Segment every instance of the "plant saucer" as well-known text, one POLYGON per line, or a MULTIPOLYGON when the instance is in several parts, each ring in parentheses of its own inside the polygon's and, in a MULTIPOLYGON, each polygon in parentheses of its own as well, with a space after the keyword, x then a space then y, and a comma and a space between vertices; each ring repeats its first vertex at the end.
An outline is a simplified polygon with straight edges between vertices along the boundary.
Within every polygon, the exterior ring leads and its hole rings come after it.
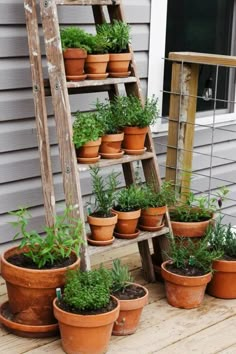
POLYGON ((107 73, 104 73, 100 74, 87 74, 87 78, 93 80, 102 80, 107 78, 109 74, 107 73))
POLYGON ((133 239, 138 237, 140 233, 140 230, 136 229, 136 232, 132 234, 124 234, 116 232, 114 232, 114 236, 117 238, 124 239, 133 239))
POLYGON ((107 159, 117 159, 121 158, 124 154, 124 150, 121 150, 117 153, 101 153, 100 151, 99 155, 100 154, 102 158, 107 159))
POLYGON ((152 232, 161 230, 164 226, 164 224, 161 224, 163 225, 153 227, 149 226, 141 225, 140 224, 138 225, 141 230, 146 231, 152 232))
POLYGON ((125 153, 129 155, 142 155, 147 149, 145 146, 143 149, 137 150, 124 149, 125 153))
POLYGON ((91 234, 87 234, 87 239, 89 244, 95 246, 105 246, 109 245, 113 243, 115 239, 113 236, 112 239, 107 240, 103 241, 101 241, 94 240, 91 238, 91 234))
POLYGON ((88 158, 77 157, 77 161, 82 164, 90 164, 98 162, 101 157, 100 155, 96 156, 98 157, 88 158))
POLYGON ((72 75, 67 75, 66 78, 68 81, 82 81, 86 79, 87 78, 87 74, 81 74, 83 75, 70 76, 72 75))
POLYGON ((109 76, 112 78, 122 78, 129 77, 131 73, 131 71, 126 71, 128 72, 109 72, 109 76))
POLYGON ((45 325, 35 325, 25 324, 19 323, 14 321, 14 316, 11 312, 9 305, 9 301, 2 303, 0 307, 0 323, 12 333, 19 336, 23 337, 34 338, 40 338, 53 336, 57 335, 59 330, 58 323, 51 324, 45 325))

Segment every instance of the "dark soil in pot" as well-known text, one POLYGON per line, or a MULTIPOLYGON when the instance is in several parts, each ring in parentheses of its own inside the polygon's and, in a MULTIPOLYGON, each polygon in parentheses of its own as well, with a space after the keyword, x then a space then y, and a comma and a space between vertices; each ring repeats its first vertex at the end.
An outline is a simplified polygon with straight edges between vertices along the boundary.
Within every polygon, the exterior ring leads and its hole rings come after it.
POLYGON ((125 291, 117 291, 112 294, 120 300, 131 300, 143 297, 146 293, 144 289, 140 287, 138 287, 134 285, 129 285, 123 290, 125 291))
POLYGON ((169 272, 183 276, 201 276, 207 273, 204 272, 204 271, 198 268, 191 266, 186 266, 186 268, 184 269, 177 268, 173 265, 172 264, 168 264, 167 263, 166 268, 169 272))

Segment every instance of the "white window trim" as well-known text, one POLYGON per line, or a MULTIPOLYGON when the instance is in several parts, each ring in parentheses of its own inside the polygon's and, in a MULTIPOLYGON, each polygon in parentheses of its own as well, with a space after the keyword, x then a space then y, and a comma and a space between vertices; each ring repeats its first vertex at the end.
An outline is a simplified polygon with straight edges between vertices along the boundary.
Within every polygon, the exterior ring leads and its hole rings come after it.
MULTIPOLYGON (((166 35, 167 15, 167 10, 168 0, 151 0, 151 18, 150 29, 149 52, 148 86, 148 97, 154 95, 158 97, 159 107, 160 113, 162 110, 162 92, 163 88, 164 72, 165 40, 166 35)), ((231 122, 235 123, 236 117, 236 112, 230 113, 217 114, 214 119, 215 124, 220 124, 231 122)), ((213 121, 213 117, 212 114, 205 116, 201 113, 197 114, 196 123, 200 125, 212 125, 213 121)), ((159 122, 152 126, 152 131, 155 133, 162 132, 166 132, 168 128, 168 124, 159 122)), ((236 100, 236 93, 235 95, 235 102, 236 100)), ((235 26, 235 20, 234 23, 235 26)))

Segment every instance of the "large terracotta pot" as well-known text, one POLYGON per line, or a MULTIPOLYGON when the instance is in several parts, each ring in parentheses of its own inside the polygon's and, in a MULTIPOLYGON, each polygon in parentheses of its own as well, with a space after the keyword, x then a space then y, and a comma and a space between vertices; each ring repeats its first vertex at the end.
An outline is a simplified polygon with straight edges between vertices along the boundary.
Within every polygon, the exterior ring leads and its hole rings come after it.
POLYGON ((92 240, 93 239, 97 241, 105 241, 109 240, 113 238, 113 235, 114 229, 118 219, 117 214, 113 213, 112 217, 103 218, 99 217, 95 217, 91 215, 87 216, 87 220, 90 226, 92 236, 92 240))
MULTIPOLYGON (((98 74, 98 75, 107 73, 106 72, 107 66, 109 59, 109 54, 88 54, 85 64, 85 69, 86 73, 91 74, 98 74)), ((89 77, 92 78, 93 78, 93 76, 89 77)), ((95 79, 97 78, 95 77, 94 77, 95 79)))
POLYGON ((134 234, 136 230, 139 218, 141 213, 141 209, 133 211, 126 212, 118 211, 114 209, 112 211, 118 215, 118 220, 115 229, 116 232, 120 234, 134 234))
POLYGON ((165 206, 161 206, 163 207, 151 207, 144 209, 142 209, 139 224, 143 227, 152 228, 154 232, 154 228, 160 229, 158 228, 162 225, 164 216, 167 211, 167 207, 165 206))
POLYGON ((82 76, 84 74, 84 70, 85 60, 87 57, 87 51, 83 49, 77 48, 69 48, 62 52, 63 53, 65 69, 67 78, 70 79, 74 77, 74 78, 82 76))
POLYGON ((131 155, 134 150, 133 154, 142 154, 144 151, 144 146, 146 135, 148 131, 148 127, 141 128, 137 127, 132 127, 126 126, 128 127, 124 127, 123 132, 124 130, 124 135, 123 148, 128 151, 126 152, 131 155))
MULTIPOLYGON (((113 53, 115 54, 110 54, 110 56, 108 64, 108 69, 107 69, 109 73, 128 73, 129 65, 131 58, 131 53, 113 53)), ((122 76, 124 77, 123 74, 122 76)), ((117 76, 118 78, 118 75, 117 76)))
POLYGON ((200 276, 184 276, 176 274, 171 272, 166 269, 166 265, 172 261, 164 261, 161 266, 161 274, 165 281, 165 287, 167 300, 169 304, 175 307, 189 309, 194 308, 200 306, 203 300, 207 283, 211 281, 212 274, 210 273, 200 276))
POLYGON ((143 309, 146 304, 148 304, 148 290, 144 287, 138 284, 132 284, 143 289, 146 293, 143 297, 135 299, 127 300, 120 300, 119 298, 120 304, 120 311, 118 319, 115 321, 112 332, 113 335, 126 335, 133 334, 137 329, 143 309))
POLYGON ((99 140, 88 142, 82 146, 78 149, 76 149, 76 152, 77 158, 79 162, 83 162, 83 159, 93 159, 98 157, 99 148, 101 143, 101 138, 97 139, 99 140))
POLYGON ((224 299, 232 299, 236 298, 236 261, 219 260, 215 260, 214 262, 213 260, 213 270, 214 270, 212 279, 207 288, 207 293, 213 296, 224 299))
POLYGON ((81 353, 86 354, 101 354, 105 353, 108 347, 113 325, 119 315, 120 305, 117 299, 117 307, 109 312, 96 315, 82 315, 65 312, 57 306, 57 299, 54 299, 53 304, 54 310, 54 314, 58 321, 59 325, 63 349, 68 354, 77 354, 81 353))
POLYGON ((55 296, 55 289, 58 287, 63 287, 65 282, 65 274, 68 268, 71 269, 75 269, 79 267, 80 261, 79 257, 73 264, 68 267, 46 270, 21 268, 12 264, 7 261, 8 258, 16 254, 20 254, 26 251, 26 249, 18 249, 18 247, 14 247, 2 253, 1 260, 1 265, 2 277, 5 279, 6 283, 10 309, 14 317, 14 321, 28 325, 46 325, 55 323, 55 319, 53 315, 53 311, 52 302, 55 296))
POLYGON ((109 155, 109 154, 113 155, 121 152, 121 144, 124 138, 124 134, 123 132, 121 133, 113 134, 109 134, 102 136, 102 140, 101 145, 99 151, 100 152, 103 154, 105 154, 109 155))

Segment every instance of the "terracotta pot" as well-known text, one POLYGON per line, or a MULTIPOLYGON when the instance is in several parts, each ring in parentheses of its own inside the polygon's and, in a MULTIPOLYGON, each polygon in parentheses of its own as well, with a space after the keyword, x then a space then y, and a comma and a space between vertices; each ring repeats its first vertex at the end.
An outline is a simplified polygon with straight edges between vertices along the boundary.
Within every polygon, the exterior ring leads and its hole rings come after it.
POLYGON ((133 211, 127 212, 118 211, 113 209, 113 212, 117 214, 118 216, 118 220, 115 229, 115 231, 121 234, 134 234, 136 231, 138 220, 141 214, 141 209, 133 211))
POLYGON ((83 49, 77 48, 69 48, 62 52, 63 53, 66 76, 79 76, 84 74, 84 70, 85 60, 87 57, 87 51, 83 49))
POLYGON ((79 257, 74 263, 68 267, 47 270, 29 269, 16 266, 8 262, 7 259, 11 256, 25 252, 27 249, 18 249, 18 247, 14 247, 2 253, 1 260, 1 265, 2 277, 5 279, 7 288, 10 310, 14 316, 14 321, 28 325, 46 325, 56 323, 53 314, 52 302, 55 296, 55 289, 58 287, 63 287, 65 280, 65 274, 68 268, 73 269, 78 268, 80 263, 79 257))
POLYGON ((114 230, 118 218, 116 214, 114 212, 112 217, 103 218, 99 217, 95 217, 91 215, 87 216, 87 220, 90 226, 92 237, 93 240, 100 241, 105 241, 109 240, 113 238, 113 234, 114 230))
POLYGON ((135 299, 127 300, 120 300, 119 298, 120 304, 120 311, 118 319, 115 322, 113 327, 112 334, 116 336, 134 334, 137 329, 143 309, 146 304, 148 304, 148 290, 144 287, 138 284, 132 284, 138 287, 143 288, 146 293, 143 297, 135 299))
POLYGON ((172 230, 174 236, 183 237, 200 237, 204 236, 209 225, 212 221, 212 219, 209 219, 209 220, 197 222, 183 222, 171 221, 172 230))
POLYGON ((200 306, 203 300, 207 283, 211 281, 212 274, 210 273, 200 276, 184 276, 172 273, 165 268, 167 264, 171 263, 171 261, 165 261, 161 266, 161 274, 165 281, 165 287, 167 300, 169 304, 175 307, 189 309, 194 308, 200 306))
POLYGON ((94 158, 98 156, 98 153, 101 142, 101 138, 97 139, 99 140, 93 141, 88 142, 82 146, 78 149, 76 149, 76 154, 78 158, 94 158))
POLYGON ((113 53, 115 54, 110 54, 110 56, 108 66, 108 72, 115 73, 123 73, 128 72, 129 66, 131 59, 131 53, 113 53))
POLYGON ((109 312, 96 315, 79 315, 63 311, 56 305, 57 299, 54 299, 53 304, 54 310, 54 314, 59 323, 63 350, 68 354, 75 354, 79 353, 88 354, 101 354, 105 353, 108 347, 113 325, 117 318, 118 318, 120 307, 118 300, 113 297, 117 302, 117 307, 109 312))
POLYGON ((123 132, 124 130, 124 138, 123 145, 124 149, 131 150, 140 150, 144 149, 144 146, 146 135, 148 131, 148 127, 141 128, 137 127, 130 127, 126 126, 128 127, 124 127, 123 132))
POLYGON ((212 279, 207 288, 207 293, 213 296, 224 299, 232 299, 236 298, 236 261, 219 260, 215 260, 214 262, 213 260, 213 270, 214 270, 212 279))
POLYGON ((86 73, 91 74, 102 74, 106 73, 107 66, 109 59, 109 54, 88 54, 87 57, 85 64, 85 69, 86 73))
POLYGON ((139 223, 144 226, 153 227, 159 227, 163 222, 163 218, 166 212, 167 212, 167 207, 165 206, 161 206, 163 207, 155 207, 157 208, 152 207, 144 209, 141 212, 140 222, 139 223))
POLYGON ((121 144, 124 138, 124 133, 122 132, 123 133, 113 134, 109 134, 102 136, 102 140, 101 145, 99 151, 102 153, 110 154, 119 153, 121 150, 121 144))

